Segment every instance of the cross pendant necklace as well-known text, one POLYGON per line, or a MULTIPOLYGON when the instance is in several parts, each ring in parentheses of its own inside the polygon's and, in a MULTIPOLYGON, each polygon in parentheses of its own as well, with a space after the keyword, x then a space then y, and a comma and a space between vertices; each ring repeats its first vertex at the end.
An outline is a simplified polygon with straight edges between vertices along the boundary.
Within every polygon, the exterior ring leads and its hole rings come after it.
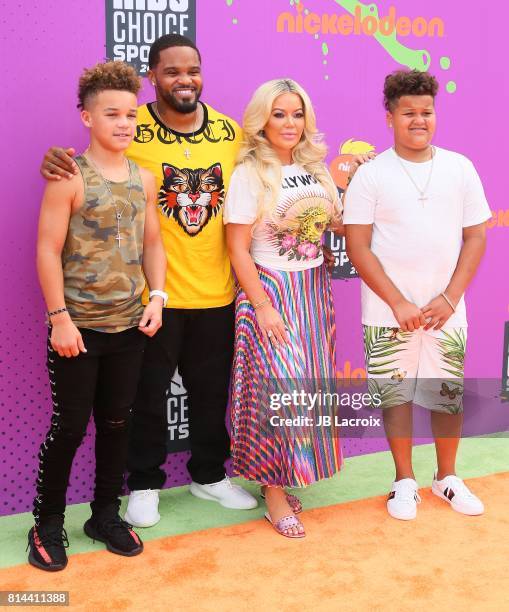
POLYGON ((117 242, 119 250, 121 248, 120 241, 124 239, 121 235, 120 230, 120 224, 123 214, 128 206, 131 204, 132 178, 131 166, 128 160, 126 158, 125 160, 128 171, 128 194, 123 207, 121 211, 119 211, 118 207, 109 184, 110 182, 99 170, 98 166, 91 157, 88 148, 85 153, 87 159, 91 164, 96 172, 101 178, 108 191, 115 210, 115 217, 117 225, 117 234, 114 238, 117 242))
POLYGON ((421 189, 416 182, 404 164, 403 161, 394 148, 394 151, 399 162, 402 168, 407 176, 415 187, 419 194, 417 199, 423 207, 425 201, 429 199, 426 193, 430 184, 431 179, 433 171, 435 152, 434 147, 431 147, 431 165, 429 174, 426 182, 423 188, 421 189))
MULTIPOLYGON (((188 161, 191 157, 191 150, 187 147, 183 148, 180 139, 179 141, 180 136, 171 128, 165 123, 160 114, 157 106, 157 102, 152 103, 152 108, 155 114, 161 125, 163 125, 175 138, 175 140, 183 152, 183 153, 188 161)), ((192 137, 193 141, 194 141, 196 129, 196 123, 193 128, 192 137)), ((197 110, 197 119, 199 115, 197 110)))
MULTIPOLYGON (((124 211, 120 212, 122 213, 117 212, 115 216, 117 219, 117 234, 115 237, 116 242, 117 240, 118 248, 120 248, 120 241, 124 239, 122 237, 120 234, 120 220, 122 219, 122 215, 124 211)), ((124 209, 125 211, 125 206, 124 209)))
POLYGON ((116 214, 117 226, 117 236, 115 236, 115 240, 117 240, 118 246, 120 249, 120 241, 124 239, 123 238, 120 234, 120 221, 122 217, 123 211, 120 214, 117 210, 116 214))

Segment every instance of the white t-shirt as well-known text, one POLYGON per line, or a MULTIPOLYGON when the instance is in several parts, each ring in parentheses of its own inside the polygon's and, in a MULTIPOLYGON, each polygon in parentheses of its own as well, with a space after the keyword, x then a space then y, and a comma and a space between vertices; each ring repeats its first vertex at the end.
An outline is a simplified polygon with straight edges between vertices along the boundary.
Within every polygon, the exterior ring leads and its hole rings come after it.
MULTIPOLYGON (((423 190, 429 176, 432 162, 416 163, 398 158, 392 147, 358 169, 347 191, 345 198, 344 224, 373 224, 371 250, 379 259, 386 273, 405 298, 421 308, 446 289, 455 270, 462 245, 462 228, 486 222, 491 216, 480 179, 472 163, 463 155, 435 147, 432 176, 426 192, 427 200, 419 201, 419 193, 400 163, 400 159, 418 187, 423 190)), ((362 321, 364 325, 398 327, 397 322, 389 306, 362 281, 361 289, 362 307, 362 321)), ((442 328, 468 326, 463 295, 455 311, 442 328)))
MULTIPOLYGON (((255 262, 265 267, 278 270, 295 271, 317 267, 323 263, 322 234, 333 217, 334 205, 331 197, 318 181, 297 164, 282 166, 282 184, 273 215, 265 217, 257 222, 254 228, 250 249, 250 254, 255 262)), ((255 224, 258 213, 258 196, 256 184, 250 177, 246 167, 241 164, 235 168, 231 178, 223 212, 224 223, 255 224)))

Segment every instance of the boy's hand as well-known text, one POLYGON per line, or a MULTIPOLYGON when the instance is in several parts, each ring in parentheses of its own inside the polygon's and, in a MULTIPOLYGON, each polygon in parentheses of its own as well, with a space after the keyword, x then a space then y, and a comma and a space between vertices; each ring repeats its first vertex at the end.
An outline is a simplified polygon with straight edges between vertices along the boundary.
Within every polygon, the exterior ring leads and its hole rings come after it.
POLYGON ((453 313, 454 311, 443 296, 438 296, 430 301, 422 310, 425 318, 429 320, 423 329, 427 330, 431 328, 435 330, 440 330, 453 313))
POLYGON ((404 300, 392 308, 393 312, 401 330, 413 332, 421 327, 426 325, 426 320, 422 311, 414 304, 406 300, 404 300))
POLYGON ((75 148, 70 148, 64 149, 60 147, 51 147, 45 154, 40 169, 42 176, 47 180, 61 180, 62 177, 70 179, 74 175, 78 173, 78 166, 72 157, 75 153, 75 148))
POLYGON ((138 329, 145 334, 150 337, 154 335, 162 325, 162 314, 163 302, 162 298, 158 296, 154 296, 144 309, 143 314, 138 329))
POLYGON ((82 352, 87 352, 83 342, 81 334, 78 329, 70 319, 67 319, 62 321, 52 322, 52 330, 50 340, 53 349, 58 352, 59 356, 68 358, 78 356, 82 352))

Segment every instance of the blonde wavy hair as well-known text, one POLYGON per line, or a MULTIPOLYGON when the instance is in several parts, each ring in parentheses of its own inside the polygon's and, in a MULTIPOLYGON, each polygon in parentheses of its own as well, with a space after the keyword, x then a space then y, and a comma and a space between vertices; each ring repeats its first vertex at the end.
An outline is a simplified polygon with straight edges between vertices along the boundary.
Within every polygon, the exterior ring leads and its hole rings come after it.
POLYGON ((292 93, 298 95, 303 105, 305 124, 301 140, 292 151, 292 161, 299 165, 322 185, 332 199, 336 213, 340 216, 340 206, 338 192, 324 162, 327 149, 316 127, 316 119, 310 98, 303 88, 292 79, 275 79, 262 84, 254 93, 246 108, 243 119, 244 138, 237 159, 237 164, 244 164, 250 177, 255 183, 258 194, 258 221, 267 214, 277 225, 277 220, 273 215, 281 186, 282 170, 281 162, 264 134, 264 129, 270 118, 274 102, 281 94, 292 93))

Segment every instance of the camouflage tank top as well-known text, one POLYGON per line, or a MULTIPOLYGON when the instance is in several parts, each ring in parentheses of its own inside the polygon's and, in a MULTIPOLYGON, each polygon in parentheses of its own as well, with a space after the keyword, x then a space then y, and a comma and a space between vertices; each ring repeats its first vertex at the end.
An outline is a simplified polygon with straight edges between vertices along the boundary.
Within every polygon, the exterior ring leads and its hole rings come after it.
POLYGON ((137 326, 143 311, 141 295, 145 286, 145 280, 142 269, 143 243, 146 199, 138 166, 129 160, 131 175, 131 203, 126 205, 129 191, 129 182, 108 182, 111 194, 104 180, 84 156, 80 155, 75 160, 81 172, 84 184, 84 204, 71 217, 62 256, 65 304, 73 321, 78 327, 113 333, 137 326), (117 211, 121 213, 119 234, 117 223, 117 211))

